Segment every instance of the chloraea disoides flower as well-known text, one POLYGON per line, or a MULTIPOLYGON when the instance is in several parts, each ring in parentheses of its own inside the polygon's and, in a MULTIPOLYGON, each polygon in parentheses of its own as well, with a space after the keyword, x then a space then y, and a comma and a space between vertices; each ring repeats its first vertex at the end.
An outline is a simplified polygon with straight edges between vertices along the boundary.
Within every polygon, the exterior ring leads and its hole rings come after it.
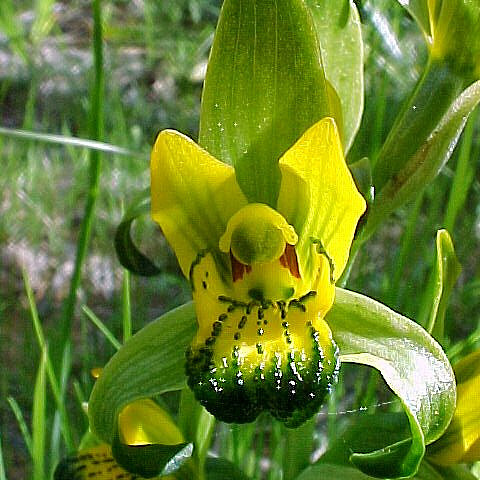
POLYGON ((365 209, 365 201, 358 192, 345 162, 336 125, 332 118, 324 118, 306 131, 301 137, 278 161, 282 179, 275 206, 248 201, 236 180, 234 168, 217 160, 191 140, 175 131, 167 130, 159 134, 152 153, 151 167, 152 217, 160 226, 175 252, 184 275, 190 280, 197 314, 198 331, 187 354, 188 383, 201 403, 220 420, 240 423, 252 421, 264 409, 291 428, 300 424, 318 409, 335 379, 338 368, 337 349, 324 317, 334 301, 334 284, 344 270, 357 222, 365 209))

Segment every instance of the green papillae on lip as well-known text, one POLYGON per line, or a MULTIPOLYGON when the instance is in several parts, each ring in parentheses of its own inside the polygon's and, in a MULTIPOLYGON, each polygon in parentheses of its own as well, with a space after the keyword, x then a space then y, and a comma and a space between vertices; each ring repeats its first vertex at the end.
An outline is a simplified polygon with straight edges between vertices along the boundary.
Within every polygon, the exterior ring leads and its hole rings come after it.
POLYGON ((314 303, 315 291, 299 299, 275 302, 271 301, 244 303, 220 297, 225 304, 225 312, 212 320, 212 329, 209 336, 201 341, 197 339, 187 352, 187 373, 189 385, 202 405, 218 419, 227 422, 244 423, 253 421, 262 411, 268 411, 288 427, 296 427, 312 416, 320 407, 325 396, 330 390, 336 379, 339 366, 337 348, 323 319, 315 315, 314 303))

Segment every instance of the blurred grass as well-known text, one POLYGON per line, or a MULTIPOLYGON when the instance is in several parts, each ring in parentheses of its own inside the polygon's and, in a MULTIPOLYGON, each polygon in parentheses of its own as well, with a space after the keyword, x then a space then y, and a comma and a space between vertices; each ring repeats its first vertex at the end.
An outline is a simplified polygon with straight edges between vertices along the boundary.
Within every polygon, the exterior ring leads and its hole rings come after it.
MULTIPOLYGON (((27 478, 51 472, 57 457, 78 441, 86 426, 79 399, 88 397, 92 384, 89 369, 103 365, 116 349, 108 341, 128 337, 158 315, 190 298, 188 287, 169 248, 151 223, 140 221, 135 230, 136 239, 163 270, 162 276, 148 280, 125 275, 114 255, 112 238, 124 208, 135 193, 148 185, 148 153, 157 131, 170 126, 196 138, 202 77, 221 0, 177 0, 164 9, 164 2, 102 1, 104 60, 100 68, 107 87, 101 96, 105 121, 102 135, 91 127, 91 102, 93 17, 89 2, 74 0, 69 2, 1 0, 0 13, 0 127, 61 136, 57 145, 41 139, 15 138, 0 132, 2 166, 0 208, 0 353, 2 365, 15 365, 0 377, 0 477, 27 478), (93 149, 68 143, 67 137, 101 140, 136 154, 104 153, 93 230, 79 282, 77 309, 71 316, 73 351, 72 375, 68 379, 56 378, 47 356, 61 341, 58 332, 62 306, 67 299, 89 182, 89 166, 93 149), (78 305, 85 305, 108 335, 104 335, 82 314, 78 305), (59 406, 59 388, 68 380, 66 404, 59 406), (30 460, 43 449, 50 452, 43 465, 30 460), (23 268, 33 291, 27 298, 23 284, 23 268), (39 343, 29 321, 32 314, 39 343), (66 425, 71 431, 71 441, 65 431, 66 425)), ((348 286, 385 302, 411 318, 422 318, 429 307, 425 292, 434 259, 436 229, 449 227, 463 271, 453 294, 446 320, 448 350, 455 359, 480 346, 480 249, 479 126, 478 115, 471 119, 459 148, 441 174, 416 202, 398 211, 359 254, 348 286)), ((419 75, 426 59, 426 48, 417 27, 398 4, 390 0, 359 1, 366 44, 366 107, 361 129, 349 156, 350 163, 367 155, 373 162, 398 111, 419 75)), ((270 479, 277 478, 283 459, 283 432, 266 418, 259 419, 262 428, 237 427, 220 429, 217 443, 221 453, 258 477, 265 469, 258 456, 270 451, 270 479)), ((314 441, 318 451, 325 447, 325 439, 339 430, 345 416, 335 413, 385 399, 381 385, 365 371, 353 376, 348 368, 342 374, 342 380, 330 402, 314 441)))

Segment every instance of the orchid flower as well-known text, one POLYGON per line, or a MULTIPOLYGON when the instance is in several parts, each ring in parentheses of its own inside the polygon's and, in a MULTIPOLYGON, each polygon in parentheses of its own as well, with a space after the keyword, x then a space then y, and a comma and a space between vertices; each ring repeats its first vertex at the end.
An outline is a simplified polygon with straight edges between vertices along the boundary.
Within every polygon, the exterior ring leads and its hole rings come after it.
POLYGON ((310 127, 279 160, 281 184, 276 205, 249 202, 236 180, 234 168, 216 159, 188 138, 175 131, 167 130, 159 134, 152 152, 151 169, 152 218, 158 223, 177 256, 183 273, 191 282, 199 329, 187 353, 188 384, 204 407, 220 420, 241 423, 253 421, 261 411, 266 410, 290 427, 297 426, 315 413, 335 380, 339 366, 337 348, 324 318, 334 301, 335 283, 344 270, 358 220, 365 210, 365 201, 357 190, 344 158, 337 128, 333 119, 326 117, 310 127))

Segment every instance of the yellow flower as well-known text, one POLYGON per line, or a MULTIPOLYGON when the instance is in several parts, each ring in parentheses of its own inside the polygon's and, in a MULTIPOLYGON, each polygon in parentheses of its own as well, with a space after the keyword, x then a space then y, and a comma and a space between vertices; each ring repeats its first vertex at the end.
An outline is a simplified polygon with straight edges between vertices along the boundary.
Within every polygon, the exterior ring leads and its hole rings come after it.
POLYGON ((162 131, 156 140, 151 160, 152 217, 160 226, 175 252, 184 275, 190 280, 197 313, 198 331, 187 354, 188 383, 201 403, 220 420, 240 423, 252 421, 264 409, 289 426, 298 426, 319 408, 336 377, 338 368, 337 349, 324 318, 334 301, 334 284, 345 268, 356 225, 365 208, 365 201, 358 192, 345 162, 336 125, 332 118, 324 118, 306 131, 301 137, 277 162, 282 176, 276 205, 269 205, 248 201, 236 180, 234 168, 217 160, 187 137, 171 130, 162 131))
POLYGON ((439 465, 446 466, 462 463, 468 463, 480 460, 480 350, 468 355, 454 366, 454 370, 457 381, 457 403, 453 419, 443 436, 429 447, 428 454, 428 459, 439 465))
MULTIPOLYGON (((118 427, 121 444, 130 447, 137 447, 158 444, 169 446, 174 446, 184 443, 183 435, 167 413, 150 399, 140 399, 126 406, 121 412, 118 419, 118 427)), ((54 475, 54 480, 143 480, 141 476, 129 472, 119 465, 112 452, 112 446, 103 443, 83 448, 75 455, 64 459, 58 466, 54 475)), ((174 480, 175 476, 168 475, 159 477, 163 480, 174 480)), ((144 465, 143 468, 148 470, 148 465, 144 465)))

